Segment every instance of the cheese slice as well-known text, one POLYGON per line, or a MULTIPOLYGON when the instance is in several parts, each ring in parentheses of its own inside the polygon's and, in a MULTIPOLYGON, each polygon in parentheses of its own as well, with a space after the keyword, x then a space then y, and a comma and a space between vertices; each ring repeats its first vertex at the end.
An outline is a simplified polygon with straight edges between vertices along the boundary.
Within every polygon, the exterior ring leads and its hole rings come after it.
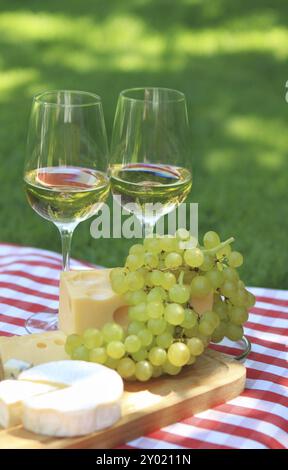
POLYGON ((38 366, 23 372, 19 377, 19 382, 56 385, 67 387, 38 397, 31 397, 23 402, 23 425, 27 430, 46 435, 64 437, 82 435, 100 430, 112 425, 121 417, 121 406, 120 402, 123 392, 123 381, 118 373, 102 365, 78 361, 59 361, 38 366))
MULTIPOLYGON (((2 364, 2 368, 5 369, 4 364, 12 359, 14 360, 23 361, 32 365, 36 365, 57 360, 61 360, 69 358, 64 348, 66 337, 61 331, 52 331, 43 333, 22 336, 0 337, 0 359, 2 364)), ((6 375, 5 370, 3 375, 6 375)))
POLYGON ((55 390, 55 387, 46 384, 42 384, 13 380, 5 380, 0 383, 0 426, 7 428, 13 426, 20 424, 22 419, 22 401, 30 397, 55 390))
POLYGON ((109 276, 110 269, 97 269, 94 270, 62 272, 60 280, 59 326, 60 329, 67 335, 74 333, 82 334, 86 328, 100 328, 107 322, 115 321, 115 316, 120 308, 126 305, 124 299, 120 296, 114 293, 111 287, 109 276))

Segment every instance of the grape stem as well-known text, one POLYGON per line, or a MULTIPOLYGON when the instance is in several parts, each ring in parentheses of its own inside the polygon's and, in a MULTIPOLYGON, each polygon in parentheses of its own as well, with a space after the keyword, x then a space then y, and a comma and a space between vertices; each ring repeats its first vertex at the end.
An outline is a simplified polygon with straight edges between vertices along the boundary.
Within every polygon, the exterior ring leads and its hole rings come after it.
POLYGON ((231 237, 225 241, 221 242, 220 244, 215 247, 208 249, 204 249, 201 251, 205 254, 216 254, 219 250, 232 243, 235 241, 234 237, 231 237))
POLYGON ((179 285, 183 286, 181 285, 183 285, 184 271, 185 270, 182 270, 179 275, 178 280, 179 285))

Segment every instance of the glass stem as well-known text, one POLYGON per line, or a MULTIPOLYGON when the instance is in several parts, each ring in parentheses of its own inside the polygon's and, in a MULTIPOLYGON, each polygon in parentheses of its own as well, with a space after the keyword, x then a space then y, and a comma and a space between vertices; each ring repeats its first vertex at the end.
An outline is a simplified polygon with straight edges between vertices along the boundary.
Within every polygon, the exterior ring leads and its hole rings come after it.
POLYGON ((62 267, 63 271, 69 271, 70 269, 70 257, 71 243, 74 230, 75 229, 75 225, 73 223, 73 226, 58 226, 59 231, 61 236, 62 248, 62 267))

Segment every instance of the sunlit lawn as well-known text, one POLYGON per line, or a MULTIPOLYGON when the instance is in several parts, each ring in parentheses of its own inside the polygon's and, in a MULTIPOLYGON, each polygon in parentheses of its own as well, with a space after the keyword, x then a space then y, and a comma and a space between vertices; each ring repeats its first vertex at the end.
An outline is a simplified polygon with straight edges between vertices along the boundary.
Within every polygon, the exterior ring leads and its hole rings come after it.
MULTIPOLYGON (((110 137, 117 96, 121 89, 134 86, 153 85, 180 89, 187 95, 191 125, 191 156, 194 173, 194 181, 190 201, 199 202, 199 221, 201 234, 212 227, 224 237, 234 235, 237 239, 237 248, 247 256, 243 274, 248 284, 284 288, 288 286, 288 252, 287 248, 288 216, 287 190, 288 182, 287 146, 288 105, 285 101, 285 84, 287 79, 288 37, 285 20, 288 10, 288 2, 275 0, 272 7, 268 0, 255 0, 249 3, 238 0, 214 0, 210 2, 202 0, 149 0, 130 1, 86 0, 38 1, 2 0, 0 8, 0 128, 1 240, 59 250, 59 237, 55 228, 35 214, 26 203, 22 187, 22 170, 31 95, 43 89, 67 88, 82 89, 99 93, 103 98, 107 128, 110 137)), ((121 263, 131 240, 92 240, 89 231, 90 221, 78 226, 73 243, 73 255, 110 266, 121 263)))

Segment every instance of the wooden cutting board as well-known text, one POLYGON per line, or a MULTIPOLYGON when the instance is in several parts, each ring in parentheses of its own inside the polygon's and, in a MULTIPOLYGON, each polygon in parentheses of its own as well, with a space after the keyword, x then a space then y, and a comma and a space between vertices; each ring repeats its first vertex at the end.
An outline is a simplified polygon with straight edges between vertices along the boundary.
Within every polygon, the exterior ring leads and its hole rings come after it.
POLYGON ((71 438, 53 438, 34 434, 25 430, 21 425, 7 430, 0 429, 0 449, 37 449, 98 448, 105 449, 114 447, 140 436, 227 401, 239 395, 244 390, 246 375, 246 370, 244 366, 230 357, 217 351, 207 350, 205 354, 199 358, 195 364, 186 368, 176 377, 166 376, 152 380, 145 384, 137 383, 127 383, 123 399, 122 411, 123 415, 122 419, 112 427, 100 432, 81 437, 71 438))

